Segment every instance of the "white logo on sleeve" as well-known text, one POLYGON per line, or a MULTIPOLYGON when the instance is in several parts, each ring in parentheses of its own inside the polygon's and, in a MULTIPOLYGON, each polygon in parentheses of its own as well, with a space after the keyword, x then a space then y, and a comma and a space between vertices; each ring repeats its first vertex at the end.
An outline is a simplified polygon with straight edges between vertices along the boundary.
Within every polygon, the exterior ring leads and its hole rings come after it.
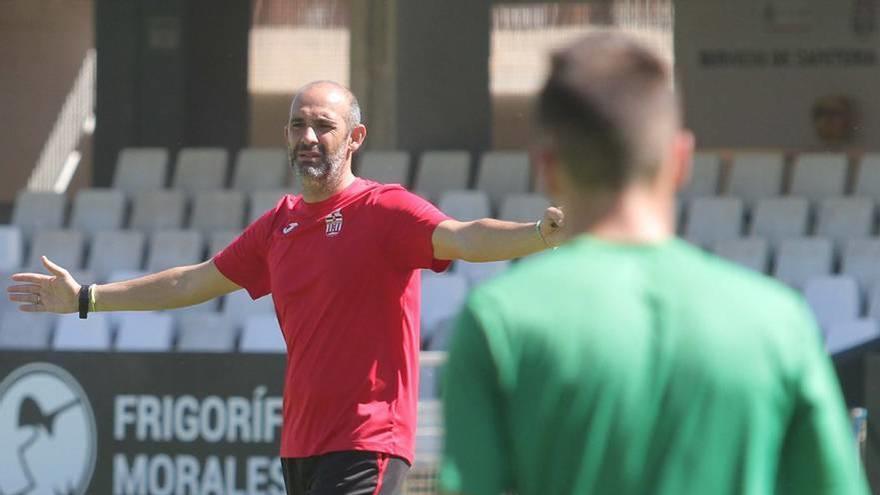
POLYGON ((288 234, 300 225, 296 222, 291 222, 281 230, 284 235, 288 234))
POLYGON ((326 227, 325 233, 329 237, 339 235, 342 229, 343 225, 343 217, 339 208, 325 217, 326 227))
POLYGON ((31 363, 14 370, 0 384, 0 440, 0 492, 4 495, 30 495, 49 494, 82 495, 87 492, 96 463, 96 425, 93 411, 85 393, 74 377, 60 367, 46 363, 31 363))

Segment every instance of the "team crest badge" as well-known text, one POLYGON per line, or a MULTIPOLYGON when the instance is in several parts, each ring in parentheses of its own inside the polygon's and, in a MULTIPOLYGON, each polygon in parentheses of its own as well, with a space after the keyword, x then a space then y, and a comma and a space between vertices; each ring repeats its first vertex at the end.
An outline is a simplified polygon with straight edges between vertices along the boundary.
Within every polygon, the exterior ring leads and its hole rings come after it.
POLYGON ((326 224, 326 228, 325 232, 327 236, 334 236, 338 235, 341 231, 343 226, 343 217, 340 210, 335 210, 326 216, 325 220, 326 224))

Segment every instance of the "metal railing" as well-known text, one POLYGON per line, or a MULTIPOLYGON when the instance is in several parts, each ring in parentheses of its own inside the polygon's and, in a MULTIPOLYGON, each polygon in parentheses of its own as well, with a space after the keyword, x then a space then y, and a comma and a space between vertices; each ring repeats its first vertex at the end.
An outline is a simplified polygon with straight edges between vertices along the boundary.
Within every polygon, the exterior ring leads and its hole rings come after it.
POLYGON ((65 192, 81 158, 77 148, 79 142, 84 133, 91 133, 94 128, 95 119, 94 114, 96 54, 95 49, 89 49, 86 55, 72 87, 66 98, 50 134, 41 151, 40 155, 27 184, 27 190, 65 192))

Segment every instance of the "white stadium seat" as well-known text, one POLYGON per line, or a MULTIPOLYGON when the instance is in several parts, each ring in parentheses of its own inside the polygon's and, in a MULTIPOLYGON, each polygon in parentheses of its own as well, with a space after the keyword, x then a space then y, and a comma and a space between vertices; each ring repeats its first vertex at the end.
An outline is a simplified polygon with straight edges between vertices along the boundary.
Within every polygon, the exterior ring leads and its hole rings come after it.
POLYGON ((286 353, 286 345, 282 333, 275 315, 254 315, 247 318, 241 335, 241 341, 239 347, 240 352, 253 353, 286 353))
POLYGON ((236 230, 234 231, 217 231, 210 234, 208 238, 208 250, 207 254, 208 258, 211 258, 231 243, 241 232, 241 230, 236 230))
POLYGON ((133 198, 133 206, 129 228, 139 230, 149 234, 162 230, 171 230, 182 229, 187 202, 186 196, 182 191, 172 190, 157 190, 136 193, 133 198))
POLYGON ((718 242, 713 246, 713 251, 719 256, 760 273, 766 273, 769 267, 770 251, 768 242, 764 239, 755 237, 732 239, 718 242))
POLYGON ((213 232, 219 231, 240 230, 243 224, 245 209, 245 197, 240 191, 204 191, 196 193, 193 206, 192 218, 190 224, 191 228, 200 231, 206 236, 213 232))
POLYGON ((252 300, 247 291, 242 289, 230 293, 224 296, 222 314, 233 323, 236 327, 243 327, 247 318, 253 315, 274 315, 274 305, 271 295, 264 296, 256 300, 252 300))
POLYGON ((157 312, 130 312, 121 315, 119 319, 116 340, 114 347, 117 351, 154 352, 171 351, 174 334, 174 323, 171 315, 157 312))
POLYGON ((835 354, 846 351, 858 346, 880 338, 880 329, 876 320, 872 318, 862 318, 839 322, 829 325, 825 333, 826 337, 826 348, 830 354, 835 354))
POLYGON ((219 313, 185 313, 176 316, 179 337, 176 350, 184 352, 234 352, 238 333, 232 321, 219 313))
POLYGON ((699 197, 708 197, 718 195, 719 181, 721 170, 721 161, 719 156, 713 153, 699 152, 694 155, 690 180, 680 192, 680 197, 686 201, 699 197))
POLYGON ((773 273, 776 278, 793 287, 799 289, 803 288, 809 278, 830 275, 833 264, 833 248, 831 240, 823 238, 802 238, 798 239, 789 239, 782 242, 777 250, 775 268, 773 273))
POLYGON ((758 200, 777 196, 781 193, 784 165, 782 153, 741 153, 734 156, 726 193, 743 199, 746 207, 750 208, 753 203, 758 200))
POLYGON ((441 194, 438 203, 438 208, 447 215, 455 219, 462 221, 471 221, 491 216, 489 196, 484 192, 475 190, 460 190, 458 191, 446 191, 441 194))
POLYGON ((84 189, 79 191, 73 202, 70 225, 71 228, 93 235, 100 231, 115 230, 122 228, 126 207, 126 201, 124 195, 121 191, 110 189, 84 189))
POLYGON ((141 192, 161 189, 165 187, 167 179, 169 157, 167 149, 161 148, 124 148, 119 154, 113 179, 113 188, 122 191, 128 195, 133 195, 141 192))
POLYGON ((855 183, 855 195, 868 197, 880 202, 880 153, 867 153, 862 158, 858 170, 858 174, 855 183))
POLYGON ((21 230, 18 226, 12 225, 0 225, 0 271, 4 272, 9 271, 14 271, 20 268, 24 260, 24 243, 21 230))
POLYGON ((436 201, 442 192, 450 190, 460 190, 468 188, 470 161, 470 154, 466 151, 426 151, 421 155, 413 186, 414 190, 426 195, 429 200, 436 201))
POLYGON ((139 231, 104 231, 96 234, 91 247, 87 269, 93 272, 99 281, 106 281, 115 270, 139 270, 143 263, 145 243, 145 235, 139 231))
POLYGON ((862 238, 869 237, 874 227, 875 205, 873 200, 863 197, 841 197, 824 199, 820 202, 817 217, 816 234, 833 240, 837 247, 842 247, 843 243, 852 238, 862 238))
POLYGON ((284 148, 246 148, 238 151, 232 183, 232 189, 247 193, 255 191, 283 188, 286 183, 289 169, 287 153, 284 148))
POLYGON ((153 234, 150 240, 146 266, 146 270, 152 273, 177 266, 194 264, 203 261, 203 238, 199 232, 190 230, 181 230, 179 231, 161 231, 153 234))
POLYGON ((490 262, 469 262, 461 260, 455 262, 454 272, 465 277, 471 287, 495 277, 508 269, 510 265, 510 260, 505 260, 490 262))
POLYGON ((481 154, 476 183, 476 189, 487 193, 493 207, 498 207, 506 194, 521 194, 529 192, 530 176, 530 169, 528 153, 519 151, 492 151, 481 154))
POLYGON ((874 238, 870 239, 852 239, 847 241, 843 250, 841 272, 855 278, 863 291, 867 293, 880 282, 880 239, 874 238))
POLYGON ((105 313, 93 313, 86 319, 80 319, 77 313, 59 315, 52 346, 55 350, 78 351, 102 351, 109 350, 111 345, 111 331, 108 319, 105 313))
POLYGON ((431 276, 422 277, 421 286, 421 339, 423 343, 429 342, 434 332, 440 331, 441 327, 448 326, 464 303, 468 289, 467 280, 461 275, 453 273, 442 273, 431 276))
POLYGON ((845 192, 848 160, 845 154, 839 153, 805 153, 798 156, 793 173, 790 190, 791 195, 804 197, 815 202, 831 197, 842 196, 845 192))
POLYGON ((784 239, 803 237, 807 234, 809 222, 809 203, 805 198, 789 197, 781 197, 758 200, 754 206, 749 231, 750 235, 765 238, 775 247, 784 239))
POLYGON ((737 198, 725 197, 709 197, 707 198, 695 198, 687 205, 687 220, 685 224, 685 238, 689 241, 704 247, 720 241, 735 239, 741 236, 744 211, 743 201, 737 198))
POLYGON ((381 183, 388 184, 399 184, 405 187, 408 185, 410 173, 410 158, 409 153, 402 151, 377 151, 371 150, 361 152, 358 171, 358 176, 381 183))
POLYGON ((4 312, 0 316, 0 349, 31 350, 48 350, 56 315, 47 313, 27 313, 14 309, 4 312))
POLYGON ((220 148, 183 148, 178 155, 171 188, 182 190, 191 194, 196 192, 223 189, 226 179, 228 156, 227 151, 220 148))
POLYGON ((534 222, 542 218, 546 209, 550 206, 550 201, 545 197, 536 193, 531 194, 518 194, 506 195, 502 201, 499 211, 498 219, 521 222, 534 222))
POLYGON ((12 224, 18 226, 21 230, 27 243, 36 231, 51 230, 62 228, 66 211, 66 198, 62 193, 47 192, 22 191, 17 194, 12 215, 12 224))
POLYGON ((46 256, 54 263, 68 270, 78 270, 82 267, 84 247, 85 242, 83 233, 75 230, 43 230, 35 234, 28 263, 26 264, 27 268, 45 271, 40 256, 46 256))
POLYGON ((267 211, 274 208, 276 204, 280 201, 282 197, 290 193, 288 190, 278 189, 279 190, 259 191, 251 193, 249 199, 247 223, 250 224, 261 216, 267 211))
POLYGON ((832 325, 857 319, 860 313, 860 297, 857 283, 853 277, 845 276, 822 276, 808 279, 804 287, 804 295, 807 302, 813 311, 821 327, 826 328, 832 325))

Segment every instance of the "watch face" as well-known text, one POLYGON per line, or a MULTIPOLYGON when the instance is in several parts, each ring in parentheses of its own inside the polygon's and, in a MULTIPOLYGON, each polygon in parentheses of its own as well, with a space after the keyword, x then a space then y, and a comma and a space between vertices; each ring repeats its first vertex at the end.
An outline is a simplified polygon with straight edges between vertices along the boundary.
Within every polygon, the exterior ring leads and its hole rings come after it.
POLYGON ((46 363, 32 363, 16 369, 0 383, 0 479, 0 495, 29 495, 48 494, 81 495, 86 493, 95 467, 97 438, 94 414, 87 396, 73 376, 58 366, 46 363))

